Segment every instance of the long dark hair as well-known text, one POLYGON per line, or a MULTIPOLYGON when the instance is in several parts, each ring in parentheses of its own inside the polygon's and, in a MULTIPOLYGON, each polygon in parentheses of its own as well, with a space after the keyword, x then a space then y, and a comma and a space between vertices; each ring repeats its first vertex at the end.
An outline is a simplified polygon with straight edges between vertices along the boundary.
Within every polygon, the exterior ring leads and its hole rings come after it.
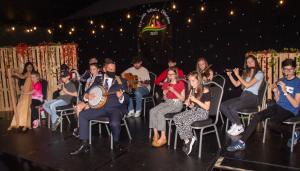
POLYGON ((27 68, 30 64, 32 67, 32 72, 35 72, 35 70, 34 66, 32 62, 26 62, 24 66, 22 74, 24 75, 27 71, 27 68))
POLYGON ((199 99, 200 99, 203 93, 203 87, 202 80, 203 82, 202 75, 196 71, 194 71, 192 72, 188 75, 188 77, 192 77, 196 78, 199 82, 199 84, 197 88, 193 90, 193 87, 191 87, 191 91, 195 92, 194 93, 194 96, 199 99))
POLYGON ((250 77, 251 71, 251 69, 254 69, 254 71, 251 77, 251 79, 253 79, 257 72, 260 71, 261 71, 261 67, 259 65, 257 58, 253 55, 248 55, 245 59, 244 65, 244 69, 245 69, 243 73, 243 76, 241 76, 245 79, 246 77, 250 77), (253 59, 255 63, 255 67, 253 68, 249 68, 247 65, 247 61, 250 57, 251 58, 253 59))

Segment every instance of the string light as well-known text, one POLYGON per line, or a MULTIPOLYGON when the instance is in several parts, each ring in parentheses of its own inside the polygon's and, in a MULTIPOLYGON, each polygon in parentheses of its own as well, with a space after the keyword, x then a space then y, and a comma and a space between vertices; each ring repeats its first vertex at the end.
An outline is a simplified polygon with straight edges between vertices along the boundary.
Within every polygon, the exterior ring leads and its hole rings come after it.
POLYGON ((205 6, 203 5, 200 6, 200 11, 203 12, 205 11, 205 6))
POLYGON ((28 30, 31 32, 33 32, 33 29, 28 30))
POLYGON ((11 31, 15 31, 15 27, 13 25, 11 28, 11 31))
POLYGON ((126 16, 127 19, 130 19, 131 17, 131 16, 129 12, 126 16))
POLYGON ((26 29, 25 32, 29 33, 31 31, 28 29, 26 29))
POLYGON ((191 17, 190 19, 189 17, 187 20, 188 23, 191 23, 192 21, 191 17))
POLYGON ((75 30, 74 26, 73 28, 72 26, 71 31, 74 32, 75 30))
POLYGON ((279 3, 279 5, 283 5, 284 4, 284 0, 280 0, 279 3))
POLYGON ((61 29, 63 27, 62 24, 59 24, 59 28, 61 29))
POLYGON ((172 4, 172 8, 174 11, 177 7, 175 3, 172 4))
POLYGON ((68 34, 71 35, 72 35, 72 31, 69 31, 68 34))
POLYGON ((34 25, 33 30, 37 30, 37 27, 35 26, 34 25))
POLYGON ((91 20, 88 22, 92 25, 95 23, 93 22, 95 21, 91 20))
POLYGON ((104 29, 104 25, 102 23, 100 26, 101 29, 104 29))
POLYGON ((123 32, 123 28, 120 28, 119 31, 122 32, 123 32))
POLYGON ((97 32, 94 30, 92 30, 91 33, 94 34, 97 32))
POLYGON ((50 34, 52 34, 52 33, 51 29, 49 29, 46 31, 50 34))
POLYGON ((159 15, 156 15, 155 18, 158 19, 159 19, 159 15))
POLYGON ((230 10, 229 14, 232 16, 235 14, 234 10, 230 10))

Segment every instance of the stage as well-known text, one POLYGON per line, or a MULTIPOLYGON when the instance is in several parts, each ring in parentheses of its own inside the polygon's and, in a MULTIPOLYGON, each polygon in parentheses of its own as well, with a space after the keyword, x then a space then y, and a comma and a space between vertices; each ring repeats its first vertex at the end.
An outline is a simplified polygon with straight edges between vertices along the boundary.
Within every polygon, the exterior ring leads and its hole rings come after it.
POLYGON ((78 147, 80 141, 71 135, 72 129, 75 122, 70 126, 65 127, 62 134, 58 132, 52 132, 46 127, 30 130, 25 133, 18 131, 7 132, 6 129, 9 123, 8 117, 3 117, 0 121, 0 129, 1 133, 0 144, 0 170, 3 171, 11 170, 15 171, 28 170, 32 171, 39 170, 67 170, 78 171, 83 170, 87 171, 100 170, 128 170, 132 171, 165 170, 237 170, 241 169, 250 170, 300 170, 299 155, 300 157, 300 146, 296 145, 293 153, 290 153, 289 149, 286 145, 286 140, 275 134, 267 134, 266 144, 262 144, 262 129, 260 126, 257 132, 250 138, 245 151, 233 153, 226 152, 225 148, 232 138, 224 136, 225 125, 219 124, 219 129, 222 146, 222 150, 218 150, 216 139, 214 134, 203 136, 203 144, 202 159, 198 159, 198 142, 195 143, 193 150, 190 156, 186 156, 181 150, 182 142, 178 141, 177 151, 173 149, 173 134, 170 148, 167 146, 157 149, 152 147, 148 135, 148 119, 145 123, 143 118, 129 118, 128 123, 133 139, 130 143, 126 133, 125 128, 122 128, 121 137, 121 142, 122 146, 127 147, 122 151, 111 151, 109 147, 109 138, 104 128, 100 137, 96 125, 93 130, 93 138, 91 152, 77 156, 71 156, 68 154, 78 147))

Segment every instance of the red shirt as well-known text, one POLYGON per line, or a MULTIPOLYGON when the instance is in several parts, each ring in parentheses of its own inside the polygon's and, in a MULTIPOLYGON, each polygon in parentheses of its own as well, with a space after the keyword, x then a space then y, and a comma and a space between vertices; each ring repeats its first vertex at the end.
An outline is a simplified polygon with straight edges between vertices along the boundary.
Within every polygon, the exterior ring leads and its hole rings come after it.
MULTIPOLYGON (((181 93, 185 88, 185 86, 183 82, 181 81, 179 81, 175 84, 171 84, 167 82, 164 82, 162 88, 164 90, 168 90, 168 86, 172 86, 175 89, 176 93, 177 91, 180 95, 181 93)), ((178 99, 176 95, 173 93, 169 91, 168 91, 166 95, 167 98, 170 99, 178 99)))
POLYGON ((35 83, 33 81, 32 83, 33 92, 32 95, 32 99, 34 99, 38 100, 43 101, 42 86, 41 82, 39 81, 35 83))
MULTIPOLYGON (((167 77, 168 71, 168 69, 165 70, 156 78, 155 83, 157 85, 159 85, 159 83, 164 81, 167 77)), ((177 68, 177 71, 179 78, 184 78, 184 74, 182 70, 179 68, 177 68)))

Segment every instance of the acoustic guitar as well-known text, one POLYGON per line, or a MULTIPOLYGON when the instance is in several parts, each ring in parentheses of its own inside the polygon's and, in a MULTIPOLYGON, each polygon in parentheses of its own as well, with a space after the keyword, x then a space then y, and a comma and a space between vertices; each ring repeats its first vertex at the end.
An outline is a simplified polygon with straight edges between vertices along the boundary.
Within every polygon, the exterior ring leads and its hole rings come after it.
POLYGON ((138 76, 136 75, 131 74, 133 73, 126 73, 125 72, 124 77, 127 81, 128 87, 129 90, 133 90, 137 89, 139 84, 150 84, 151 82, 150 80, 140 81, 138 80, 138 76))

